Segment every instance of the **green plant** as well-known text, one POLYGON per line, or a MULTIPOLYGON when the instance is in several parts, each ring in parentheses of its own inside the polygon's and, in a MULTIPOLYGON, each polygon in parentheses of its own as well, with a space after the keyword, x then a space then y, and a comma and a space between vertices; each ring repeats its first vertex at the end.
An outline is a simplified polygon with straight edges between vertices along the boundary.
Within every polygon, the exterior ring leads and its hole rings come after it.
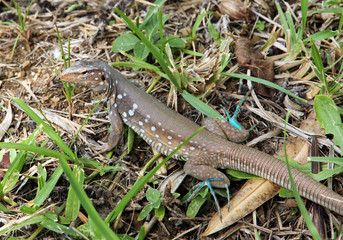
POLYGON ((189 199, 190 195, 191 197, 191 192, 187 193, 182 199, 182 202, 190 201, 190 202, 187 208, 186 215, 191 218, 196 217, 196 216, 205 202, 210 199, 210 193, 209 188, 202 188, 197 194, 197 195, 190 200, 189 199))
POLYGON ((80 1, 76 3, 71 5, 70 7, 69 5, 69 8, 63 12, 67 13, 71 12, 77 9, 78 8, 82 7, 84 4, 83 5, 82 1, 80 1))
POLYGON ((266 25, 265 21, 258 20, 256 26, 256 28, 262 31, 265 29, 265 23, 266 25))
POLYGON ((324 128, 327 134, 333 134, 334 138, 334 143, 342 148, 343 146, 343 131, 342 122, 341 118, 339 109, 336 105, 332 99, 327 96, 321 95, 317 95, 314 102, 314 107, 316 114, 316 116, 322 128, 324 128))
POLYGON ((343 87, 341 80, 342 80, 343 69, 343 65, 341 65, 336 77, 333 81, 328 81, 326 74, 327 69, 330 69, 335 65, 340 63, 343 57, 341 57, 334 63, 326 69, 324 66, 321 56, 319 52, 311 37, 311 47, 312 57, 314 65, 312 68, 318 79, 319 79, 322 84, 321 90, 321 94, 325 93, 326 92, 330 95, 332 95, 339 92, 338 91, 343 87))
MULTIPOLYGON (((159 16, 158 12, 153 14, 152 14, 144 26, 144 30, 141 26, 140 31, 145 30, 145 36, 147 37, 148 41, 159 48, 161 52, 164 47, 168 43, 171 49, 176 48, 185 48, 185 41, 184 39, 171 36, 162 36, 158 33, 159 29, 159 16)), ((118 37, 114 42, 112 46, 112 52, 120 52, 122 51, 127 52, 133 50, 134 55, 140 60, 145 61, 148 56, 150 52, 147 46, 137 37, 133 33, 127 32, 118 37)), ((165 15, 162 19, 162 24, 163 26, 168 19, 169 15, 165 15)))
POLYGON ((146 197, 150 204, 146 205, 142 210, 138 217, 138 221, 140 221, 146 218, 151 211, 154 210, 156 216, 161 220, 163 219, 165 213, 165 209, 163 205, 161 205, 161 198, 162 198, 161 194, 158 190, 151 188, 149 188, 146 193, 146 197))

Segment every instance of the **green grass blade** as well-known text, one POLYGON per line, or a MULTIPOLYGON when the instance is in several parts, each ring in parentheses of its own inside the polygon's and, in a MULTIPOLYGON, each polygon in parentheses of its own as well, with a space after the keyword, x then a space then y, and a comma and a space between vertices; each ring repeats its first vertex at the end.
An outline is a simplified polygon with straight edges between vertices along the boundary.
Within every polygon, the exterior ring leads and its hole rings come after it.
POLYGON ((299 30, 298 31, 297 37, 297 41, 301 41, 302 37, 303 37, 304 31, 306 27, 307 16, 308 6, 308 0, 301 0, 301 6, 302 20, 302 24, 299 30))
MULTIPOLYGON (((65 54, 64 52, 63 45, 59 32, 57 25, 54 27, 56 27, 56 31, 57 35, 61 50, 63 51, 61 51, 62 55, 62 58, 64 62, 65 68, 69 67, 68 66, 66 60, 65 54)), ((68 58, 70 58, 69 55, 68 58)))
POLYGON ((80 235, 76 232, 68 227, 65 226, 49 219, 44 219, 40 224, 40 225, 49 230, 55 232, 59 234, 64 234, 66 235, 70 238, 76 238, 80 239, 80 235))
POLYGON ((126 67, 137 68, 141 68, 148 69, 153 71, 162 77, 169 80, 169 77, 165 74, 158 68, 150 64, 143 62, 145 63, 135 62, 116 62, 111 64, 113 65, 111 66, 119 66, 126 67))
POLYGON ((304 99, 283 88, 276 84, 266 80, 254 77, 241 74, 232 73, 228 73, 226 72, 221 74, 224 76, 236 78, 240 78, 263 84, 276 89, 296 99, 305 103, 307 103, 307 100, 304 99))
MULTIPOLYGON (((17 154, 15 158, 6 172, 1 182, 0 198, 2 199, 6 193, 10 192, 14 187, 16 185, 19 178, 19 174, 21 171, 24 165, 26 158, 26 152, 21 151, 17 154)), ((3 143, 0 143, 0 148, 2 148, 1 145, 3 143)))
POLYGON ((319 13, 332 13, 339 14, 343 15, 343 8, 323 8, 312 12, 311 15, 319 13))
POLYGON ((224 121, 225 121, 224 117, 219 114, 219 113, 209 106, 192 95, 186 91, 185 90, 182 94, 182 95, 187 102, 191 103, 193 107, 194 107, 201 112, 212 118, 216 119, 220 119, 224 121))
POLYGON ((325 162, 337 164, 341 166, 343 166, 343 158, 339 157, 310 157, 309 159, 310 161, 321 162, 325 162))
POLYGON ((45 148, 31 145, 26 144, 10 143, 0 142, 0 148, 13 149, 22 150, 30 152, 32 152, 46 156, 52 157, 55 158, 65 158, 69 160, 71 160, 74 158, 71 158, 67 155, 54 151, 50 149, 45 148))
POLYGON ((56 169, 44 186, 41 190, 37 192, 37 195, 33 201, 33 203, 37 206, 41 206, 43 203, 47 198, 52 191, 56 184, 63 172, 63 171, 60 165, 59 167, 56 168, 56 169))
POLYGON ((326 91, 330 91, 329 86, 328 88, 328 83, 326 79, 324 64, 323 63, 319 52, 312 39, 311 40, 311 49, 313 61, 316 68, 313 69, 316 75, 321 82, 325 87, 326 91))
POLYGON ((13 3, 15 7, 18 17, 18 18, 20 25, 19 30, 22 32, 25 30, 21 27, 23 27, 23 21, 21 11, 20 5, 19 1, 17 4, 15 0, 12 0, 13 3))
POLYGON ((343 15, 341 15, 339 23, 338 32, 341 33, 343 24, 343 15))
POLYGON ((12 59, 14 55, 15 49, 20 38, 20 34, 18 34, 15 41, 11 52, 10 59, 12 59))
POLYGON ((139 28, 140 30, 144 29, 145 25, 149 22, 150 19, 166 1, 167 0, 157 0, 153 3, 154 5, 155 6, 150 7, 142 24, 140 24, 139 28))
POLYGON ((160 41, 160 52, 161 56, 163 53, 163 49, 165 49, 165 43, 166 45, 165 40, 163 34, 163 17, 162 12, 163 11, 159 10, 158 20, 159 24, 160 41))
POLYGON ((296 43, 297 39, 297 38, 294 22, 290 12, 288 11, 287 10, 285 14, 286 18, 289 28, 290 32, 292 41, 292 43, 296 43))
MULTIPOLYGON (((143 68, 155 71, 160 71, 160 69, 159 68, 138 58, 126 53, 123 51, 121 51, 121 55, 122 54, 132 60, 134 64, 136 64, 141 68, 143 68)), ((133 63, 125 62, 115 62, 110 65, 114 66, 131 66, 129 65, 133 63)))
MULTIPOLYGON (((34 3, 34 0, 31 0, 31 1, 27 9, 24 19, 23 24, 25 25, 23 27, 25 28, 26 23, 27 19, 27 15, 28 16, 33 3, 34 3)), ((24 28, 23 30, 25 30, 24 28)))
POLYGON ((333 169, 325 169, 316 174, 309 174, 311 177, 318 181, 322 181, 334 176, 335 175, 339 174, 343 172, 343 167, 336 167, 333 169))
POLYGON ((317 32, 311 35, 312 36, 303 40, 304 43, 310 42, 312 38, 313 41, 320 40, 328 39, 332 37, 338 36, 340 32, 338 30, 334 31, 328 30, 322 30, 324 31, 317 32))
POLYGON ((1 211, 8 214, 12 214, 12 212, 6 208, 3 204, 0 203, 0 211, 1 211))
POLYGON ((286 35, 289 29, 290 29, 288 25, 288 23, 285 16, 284 12, 283 12, 281 7, 279 3, 276 2, 276 6, 278 13, 278 14, 280 21, 281 24, 285 35, 286 35))
POLYGON ((127 144, 127 152, 130 153, 133 147, 135 136, 135 132, 130 128, 128 128, 127 144))
MULTIPOLYGON (((80 201, 75 192, 73 188, 69 188, 68 195, 66 203, 65 213, 65 217, 69 219, 71 222, 76 220, 77 217, 79 212, 80 206, 80 201)), ((75 176, 78 181, 77 183, 78 183, 80 187, 83 187, 84 179, 84 173, 83 169, 79 166, 75 166, 73 170, 73 172, 75 176)))
POLYGON ((5 25, 15 26, 16 28, 20 29, 20 26, 16 23, 8 22, 4 22, 0 21, 0 24, 5 25))
POLYGON ((0 236, 4 236, 4 234, 17 230, 18 230, 26 226, 34 224, 37 224, 43 221, 45 218, 44 216, 40 215, 21 222, 18 222, 18 223, 3 229, 1 228, 0 232, 0 236))
POLYGON ((207 13, 207 11, 203 10, 199 16, 197 18, 193 26, 192 31, 192 38, 195 39, 197 38, 196 32, 200 25, 204 17, 207 13))
POLYGON ((201 57, 205 55, 202 53, 197 52, 186 49, 180 49, 180 51, 189 55, 194 55, 192 56, 201 57))
POLYGON ((325 71, 323 63, 319 52, 317 48, 314 43, 313 39, 311 39, 311 43, 312 57, 314 61, 314 63, 320 73, 323 73, 325 71))

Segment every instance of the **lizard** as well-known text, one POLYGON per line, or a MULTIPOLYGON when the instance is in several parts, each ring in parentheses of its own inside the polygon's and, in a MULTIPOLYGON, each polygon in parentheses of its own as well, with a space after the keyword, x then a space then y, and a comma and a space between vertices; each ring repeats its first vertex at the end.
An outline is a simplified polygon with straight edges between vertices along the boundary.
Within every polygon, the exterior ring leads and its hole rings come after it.
MULTIPOLYGON (((86 86, 99 93, 103 93, 107 101, 110 121, 112 128, 105 150, 109 150, 117 145, 122 135, 124 123, 132 129, 152 147, 165 155, 171 154, 188 137, 198 130, 200 126, 178 113, 137 87, 116 70, 104 62, 96 59, 80 60, 62 72, 61 79, 67 82, 80 84, 86 86)), ((230 185, 230 181, 226 175, 218 169, 234 169, 261 177, 288 189, 292 190, 286 163, 261 151, 227 140, 222 137, 207 130, 203 129, 172 156, 176 159, 186 160, 183 170, 189 175, 203 181, 214 179, 211 183, 213 187, 226 188, 230 185)), ((343 216, 343 197, 292 166, 291 172, 297 188, 300 195, 343 216)))

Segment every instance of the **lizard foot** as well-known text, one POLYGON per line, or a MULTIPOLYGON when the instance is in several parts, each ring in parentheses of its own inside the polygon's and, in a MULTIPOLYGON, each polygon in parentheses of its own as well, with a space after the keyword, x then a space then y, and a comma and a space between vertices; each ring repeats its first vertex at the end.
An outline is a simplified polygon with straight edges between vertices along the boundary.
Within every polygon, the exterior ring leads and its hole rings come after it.
MULTIPOLYGON (((192 187, 191 191, 193 191, 193 192, 187 200, 188 201, 190 201, 204 186, 208 186, 209 189, 212 196, 213 196, 217 209, 218 209, 220 221, 222 221, 222 216, 220 206, 216 196, 211 185, 211 181, 222 181, 222 179, 220 178, 209 178, 211 179, 207 179, 202 182, 199 183, 192 187)), ((229 208, 230 204, 230 198, 229 191, 229 187, 226 183, 225 187, 227 192, 228 206, 229 208)))

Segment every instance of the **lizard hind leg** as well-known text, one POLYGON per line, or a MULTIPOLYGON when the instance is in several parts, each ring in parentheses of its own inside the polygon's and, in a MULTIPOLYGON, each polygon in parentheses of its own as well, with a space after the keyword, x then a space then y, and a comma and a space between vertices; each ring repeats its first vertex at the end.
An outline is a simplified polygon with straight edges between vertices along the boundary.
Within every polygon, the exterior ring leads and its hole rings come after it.
POLYGON ((184 171, 189 175, 203 181, 210 179, 220 179, 218 180, 212 181, 212 186, 214 187, 221 188, 225 188, 226 186, 230 186, 230 181, 226 175, 225 174, 209 165, 204 164, 200 164, 195 160, 189 160, 185 163, 184 167, 184 171))

